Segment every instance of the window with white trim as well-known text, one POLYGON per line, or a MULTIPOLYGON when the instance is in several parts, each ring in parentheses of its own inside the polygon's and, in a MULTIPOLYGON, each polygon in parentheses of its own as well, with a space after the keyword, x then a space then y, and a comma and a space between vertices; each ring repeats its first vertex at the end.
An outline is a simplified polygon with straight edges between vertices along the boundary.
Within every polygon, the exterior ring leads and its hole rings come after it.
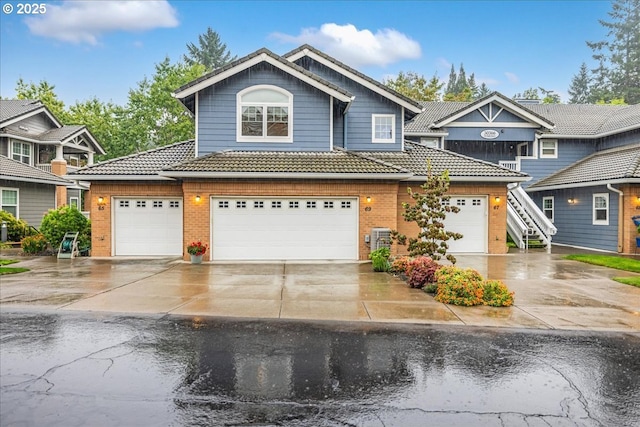
POLYGON ((391 114, 372 114, 372 142, 377 143, 395 143, 395 115, 391 114))
POLYGON ((549 196, 547 197, 543 197, 542 200, 542 208, 543 212, 548 219, 553 222, 554 220, 554 196, 549 196))
POLYGON ((558 151, 557 140, 540 140, 540 158, 558 158, 558 151))
POLYGON ((69 201, 69 205, 74 208, 79 209, 79 198, 77 197, 70 197, 69 201))
POLYGON ((0 192, 0 210, 2 210, 11 213, 14 217, 19 218, 18 205, 18 194, 19 190, 10 188, 2 188, 0 192))
POLYGON ((12 159, 26 164, 31 165, 31 144, 24 142, 12 141, 12 159))
POLYGON ((269 85, 258 85, 247 88, 237 94, 237 141, 242 142, 293 142, 292 124, 293 95, 284 89, 269 85))
POLYGON ((601 193, 599 194, 593 194, 593 225, 609 225, 609 193, 601 193))

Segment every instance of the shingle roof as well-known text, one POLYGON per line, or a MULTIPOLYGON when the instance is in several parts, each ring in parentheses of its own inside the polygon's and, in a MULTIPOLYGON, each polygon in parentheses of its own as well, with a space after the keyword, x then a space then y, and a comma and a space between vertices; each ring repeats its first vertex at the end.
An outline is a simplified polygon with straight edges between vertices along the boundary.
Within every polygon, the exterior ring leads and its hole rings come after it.
POLYGON ((56 175, 37 168, 9 158, 4 156, 0 155, 0 179, 5 179, 15 181, 20 181, 35 182, 56 185, 70 185, 72 181, 68 181, 56 175))
POLYGON ((431 132, 434 130, 429 130, 429 126, 437 120, 450 115, 468 106, 471 102, 426 102, 422 101, 420 104, 424 110, 409 122, 405 124, 405 132, 431 132))
POLYGON ((44 107, 44 106, 40 101, 36 100, 0 100, 0 126, 4 122, 27 113, 34 110, 44 107))
POLYGON ((247 151, 224 151, 214 153, 178 164, 164 169, 172 175, 176 172, 237 173, 256 173, 267 174, 271 173, 314 174, 404 174, 409 172, 399 166, 391 165, 377 159, 367 158, 347 151, 315 152, 269 152, 247 151))
POLYGON ((600 183, 613 180, 622 181, 629 179, 637 180, 640 179, 640 144, 620 147, 595 153, 557 172, 538 181, 534 184, 528 187, 527 190, 539 190, 545 188, 557 186, 570 186, 571 184, 600 183))
POLYGON ((379 159, 398 166, 408 170, 417 176, 424 177, 428 174, 427 163, 431 165, 432 173, 439 174, 448 169, 450 177, 459 180, 467 178, 503 178, 509 182, 522 180, 528 178, 527 174, 507 169, 494 164, 445 150, 427 147, 423 145, 407 141, 405 142, 406 152, 369 152, 360 154, 379 159))
POLYGON ((317 55, 339 66, 349 72, 356 75, 383 90, 419 108, 421 107, 420 103, 410 98, 405 96, 368 76, 354 69, 340 61, 313 47, 307 44, 305 44, 283 55, 284 58, 287 58, 306 49, 313 52, 317 55))
POLYGON ((178 93, 209 79, 221 73, 236 67, 249 60, 263 54, 267 55, 287 67, 291 68, 320 83, 346 96, 353 97, 351 93, 344 89, 291 62, 265 48, 262 48, 258 50, 210 72, 182 86, 174 91, 174 93, 178 93))
POLYGON ((194 148, 195 144, 194 140, 189 140, 143 152, 106 161, 82 168, 75 172, 67 175, 72 176, 78 175, 81 179, 86 177, 97 176, 156 176, 159 171, 168 166, 182 162, 195 156, 194 148))

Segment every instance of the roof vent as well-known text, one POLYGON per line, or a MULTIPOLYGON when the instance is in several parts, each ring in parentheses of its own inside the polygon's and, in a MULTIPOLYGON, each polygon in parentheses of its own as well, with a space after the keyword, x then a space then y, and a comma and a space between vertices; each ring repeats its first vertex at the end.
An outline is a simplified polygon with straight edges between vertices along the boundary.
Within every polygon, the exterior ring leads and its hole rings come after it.
POLYGON ((21 130, 25 131, 29 131, 29 128, 25 126, 21 125, 20 125, 17 127, 21 130))

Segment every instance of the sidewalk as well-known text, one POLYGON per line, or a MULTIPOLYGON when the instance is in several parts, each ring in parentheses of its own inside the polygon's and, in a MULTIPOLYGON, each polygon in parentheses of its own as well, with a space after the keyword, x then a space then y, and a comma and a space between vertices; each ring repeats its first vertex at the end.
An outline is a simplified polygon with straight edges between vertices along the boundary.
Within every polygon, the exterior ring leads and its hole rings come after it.
POLYGON ((30 273, 0 276, 0 310, 81 311, 162 315, 299 319, 346 321, 388 322, 549 329, 594 330, 640 332, 640 289, 612 281, 611 277, 634 274, 565 260, 558 254, 531 252, 502 255, 458 255, 458 266, 475 268, 486 278, 503 280, 515 294, 515 306, 507 308, 449 306, 436 302, 431 295, 408 287, 404 282, 388 274, 372 272, 370 263, 209 263, 193 265, 174 259, 113 259, 81 258, 59 261, 54 257, 27 258, 15 265, 30 268, 30 273))

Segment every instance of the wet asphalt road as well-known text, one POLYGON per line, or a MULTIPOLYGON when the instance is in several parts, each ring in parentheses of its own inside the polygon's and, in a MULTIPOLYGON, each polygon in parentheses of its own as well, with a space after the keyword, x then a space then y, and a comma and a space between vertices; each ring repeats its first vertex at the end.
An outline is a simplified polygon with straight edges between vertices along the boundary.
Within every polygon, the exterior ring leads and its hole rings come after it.
POLYGON ((640 334, 499 329, 441 326, 275 321, 251 321, 166 317, 122 317, 100 314, 5 312, 0 313, 0 425, 7 426, 215 426, 219 425, 354 426, 637 426, 640 419, 640 334))

